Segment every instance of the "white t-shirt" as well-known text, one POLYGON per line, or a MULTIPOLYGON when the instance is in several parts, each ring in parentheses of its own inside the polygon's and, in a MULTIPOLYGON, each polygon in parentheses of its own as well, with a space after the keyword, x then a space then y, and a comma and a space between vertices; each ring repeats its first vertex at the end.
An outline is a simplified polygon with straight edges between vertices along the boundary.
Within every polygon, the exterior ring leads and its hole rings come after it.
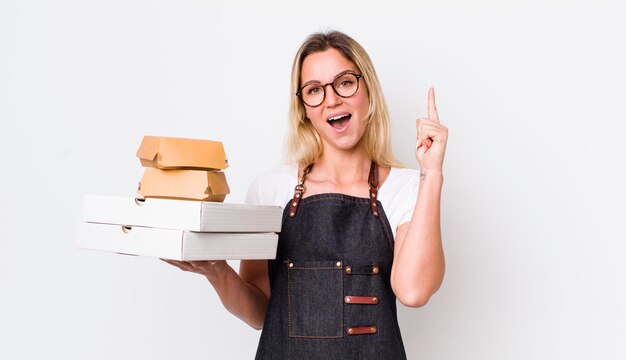
MULTIPOLYGON (((419 184, 419 170, 392 167, 388 176, 380 188, 378 194, 378 199, 381 203, 388 219, 395 239, 397 227, 411 220, 412 215, 417 199, 419 184)), ((273 170, 259 174, 250 185, 246 197, 246 203, 252 204, 285 206, 293 196, 294 188, 298 181, 297 167, 284 165, 273 170)))

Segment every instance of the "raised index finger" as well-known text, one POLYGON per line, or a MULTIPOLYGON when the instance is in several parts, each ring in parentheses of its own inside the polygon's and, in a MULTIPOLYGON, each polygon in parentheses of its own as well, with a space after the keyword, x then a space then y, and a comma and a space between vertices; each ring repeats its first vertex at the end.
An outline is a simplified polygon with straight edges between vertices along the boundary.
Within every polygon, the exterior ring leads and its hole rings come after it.
POLYGON ((429 89, 428 96, 428 115, 429 119, 439 124, 439 120, 435 102, 435 97, 434 88, 432 85, 429 89))

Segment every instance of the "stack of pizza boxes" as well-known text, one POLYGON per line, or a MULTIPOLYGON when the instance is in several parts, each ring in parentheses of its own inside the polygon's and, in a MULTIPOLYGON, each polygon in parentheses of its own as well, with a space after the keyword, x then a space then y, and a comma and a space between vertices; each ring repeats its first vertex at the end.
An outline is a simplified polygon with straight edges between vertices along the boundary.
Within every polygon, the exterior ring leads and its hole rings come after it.
POLYGON ((222 143, 217 141, 149 136, 145 136, 136 154, 145 170, 137 191, 138 196, 127 197, 84 195, 83 223, 77 225, 77 246, 82 248, 179 260, 264 259, 274 259, 282 220, 282 207, 272 206, 222 203, 230 190, 223 171, 229 165, 222 143))

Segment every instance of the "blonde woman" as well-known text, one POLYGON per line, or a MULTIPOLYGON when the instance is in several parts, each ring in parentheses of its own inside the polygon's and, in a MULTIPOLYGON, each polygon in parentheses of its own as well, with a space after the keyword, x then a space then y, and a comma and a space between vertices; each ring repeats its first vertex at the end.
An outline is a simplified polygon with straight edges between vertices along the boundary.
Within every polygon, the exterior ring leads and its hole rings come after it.
POLYGON ((445 268, 440 229, 440 199, 443 180, 442 168, 447 139, 447 128, 439 123, 433 88, 428 91, 428 117, 416 119, 417 134, 416 157, 420 164, 420 171, 403 168, 391 153, 388 113, 373 64, 364 49, 346 34, 334 31, 309 35, 297 53, 292 68, 292 94, 287 142, 287 154, 292 165, 259 175, 250 187, 247 199, 250 203, 282 205, 285 209, 276 259, 271 261, 241 261, 239 275, 225 262, 169 262, 185 270, 202 274, 208 278, 228 310, 254 328, 262 330, 256 359, 406 359, 405 352, 397 320, 396 297, 404 306, 417 307, 425 305, 442 283, 445 268))

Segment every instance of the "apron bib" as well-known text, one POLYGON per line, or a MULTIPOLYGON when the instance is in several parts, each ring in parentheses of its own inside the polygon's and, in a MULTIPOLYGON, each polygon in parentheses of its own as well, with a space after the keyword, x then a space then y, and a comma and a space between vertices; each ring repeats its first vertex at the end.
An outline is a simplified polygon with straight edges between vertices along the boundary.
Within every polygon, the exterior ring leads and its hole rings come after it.
POLYGON ((391 288, 390 280, 394 243, 390 226, 381 204, 377 199, 378 181, 376 164, 372 162, 370 173, 370 198, 362 198, 339 194, 318 194, 302 199, 305 178, 312 166, 306 168, 291 200, 285 208, 276 259, 268 262, 271 293, 268 308, 256 356, 257 360, 274 359, 343 359, 407 359, 397 320, 396 298, 391 288))

